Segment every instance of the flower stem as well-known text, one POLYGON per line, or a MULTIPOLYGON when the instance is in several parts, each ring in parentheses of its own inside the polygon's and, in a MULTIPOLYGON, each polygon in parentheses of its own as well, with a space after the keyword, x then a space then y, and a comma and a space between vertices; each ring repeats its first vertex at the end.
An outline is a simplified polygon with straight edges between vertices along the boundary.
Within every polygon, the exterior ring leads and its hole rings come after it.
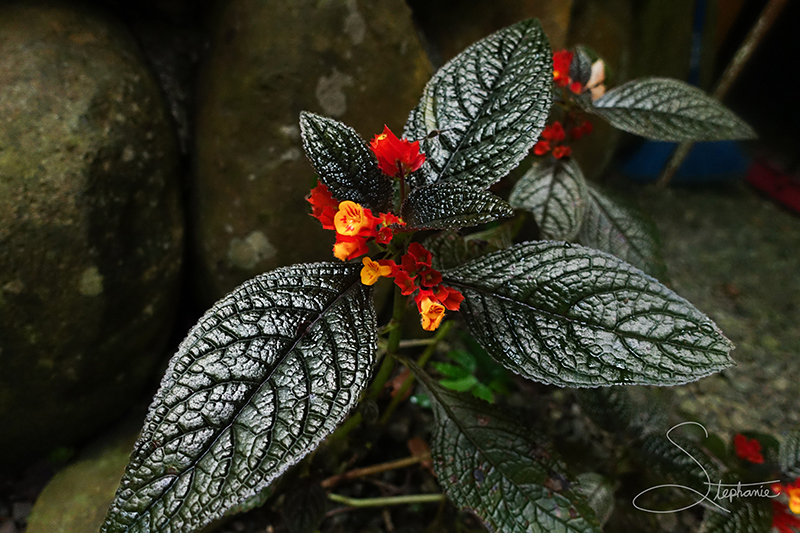
POLYGON ((411 466, 430 459, 429 454, 421 454, 423 455, 412 456, 393 461, 351 470, 338 475, 332 476, 322 481, 320 485, 326 489, 330 488, 342 481, 363 477, 383 472, 411 466))
MULTIPOLYGON (((413 374, 410 374, 405 380, 380 418, 379 423, 382 426, 386 424, 402 401, 415 380, 413 374)), ((428 361, 433 355, 439 342, 445 337, 453 326, 453 320, 442 323, 431 341, 416 363, 423 369, 428 361)))
POLYGON ((402 334, 402 328, 401 326, 407 305, 406 298, 401 293, 400 287, 395 287, 393 316, 390 323, 395 327, 390 330, 387 347, 387 353, 383 360, 369 391, 368 398, 374 401, 378 398, 385 384, 391 375, 395 365, 395 361, 394 357, 398 350, 402 334))
POLYGON ((373 498, 365 498, 361 499, 351 498, 332 493, 327 496, 332 501, 352 507, 362 508, 375 507, 420 503, 437 503, 442 501, 447 497, 441 493, 408 495, 373 498))

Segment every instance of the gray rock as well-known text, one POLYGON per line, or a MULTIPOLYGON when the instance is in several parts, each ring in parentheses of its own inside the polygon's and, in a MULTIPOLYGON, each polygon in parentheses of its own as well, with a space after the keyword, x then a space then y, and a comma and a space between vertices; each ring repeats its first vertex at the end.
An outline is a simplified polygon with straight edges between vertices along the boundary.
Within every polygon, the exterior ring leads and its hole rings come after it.
POLYGON ((0 462, 16 465, 23 458, 82 439, 117 416, 133 402, 161 354, 174 312, 181 264, 183 231, 177 181, 177 154, 175 136, 157 85, 123 27, 94 13, 60 5, 27 2, 0 6, 0 367, 0 462))
POLYGON ((796 384, 800 375, 800 253, 800 219, 758 195, 744 185, 739 185, 698 190, 646 188, 639 191, 642 207, 653 216, 660 230, 672 288, 713 319, 736 346, 731 355, 737 366, 687 385, 671 388, 684 418, 701 421, 709 430, 730 434, 749 429, 778 434, 800 424, 800 402, 796 384))
POLYGON ((135 426, 128 424, 112 436, 103 438, 89 447, 79 459, 56 474, 45 487, 38 497, 30 515, 26 532, 31 533, 95 533, 99 530, 118 487, 138 433, 134 428, 140 423, 138 419, 135 426))
POLYGON ((299 111, 306 110, 333 117, 353 126, 367 141, 387 124, 399 134, 410 109, 416 104, 432 71, 411 22, 410 11, 402 0, 371 2, 364 0, 334 0, 327 2, 300 0, 289 2, 223 2, 218 6, 210 49, 199 78, 196 144, 197 174, 194 189, 194 247, 200 262, 200 289, 208 304, 245 280, 280 265, 332 259, 333 232, 323 230, 311 216, 305 197, 315 184, 314 173, 303 152, 299 135, 299 111))

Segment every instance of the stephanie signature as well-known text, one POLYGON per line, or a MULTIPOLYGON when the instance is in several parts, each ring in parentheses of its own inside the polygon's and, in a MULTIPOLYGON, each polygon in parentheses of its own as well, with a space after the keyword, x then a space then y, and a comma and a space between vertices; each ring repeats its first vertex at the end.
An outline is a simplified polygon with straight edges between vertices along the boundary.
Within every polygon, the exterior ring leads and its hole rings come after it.
POLYGON ((690 421, 678 424, 667 431, 666 436, 670 443, 687 455, 694 463, 698 465, 705 475, 707 490, 703 493, 691 487, 675 484, 664 484, 651 487, 639 493, 632 501, 633 506, 642 511, 662 514, 673 513, 689 509, 705 501, 726 513, 731 512, 715 502, 723 499, 732 502, 734 498, 745 497, 762 497, 773 498, 779 495, 773 493, 766 487, 771 484, 781 482, 777 480, 754 483, 723 484, 721 480, 716 483, 712 483, 707 471, 700 462, 671 438, 670 433, 677 428, 689 424, 693 424, 702 428, 707 439, 708 433, 705 427, 699 423, 690 421), (658 510, 648 509, 637 504, 637 499, 649 492, 664 488, 675 488, 685 490, 699 496, 698 500, 681 508, 668 510, 658 510), (712 497, 708 496, 716 486, 716 493, 712 497))

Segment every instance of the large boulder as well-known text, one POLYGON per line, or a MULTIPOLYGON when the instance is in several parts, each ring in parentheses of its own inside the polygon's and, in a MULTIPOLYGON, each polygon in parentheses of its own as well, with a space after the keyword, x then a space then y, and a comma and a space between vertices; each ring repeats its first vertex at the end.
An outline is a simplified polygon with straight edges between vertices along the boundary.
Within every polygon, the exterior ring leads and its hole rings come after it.
POLYGON ((125 410, 136 398, 161 355, 174 313, 181 264, 183 227, 177 180, 177 152, 174 132, 155 80, 146 67, 136 45, 122 26, 93 12, 55 4, 20 3, 0 5, 0 367, 0 464, 19 464, 20 460, 60 445, 70 445, 86 437, 125 410))
POLYGON ((354 127, 367 141, 387 124, 399 134, 410 109, 417 103, 432 68, 419 42, 404 0, 333 0, 325 2, 295 0, 291 2, 222 2, 213 17, 211 46, 199 76, 196 145, 196 182, 194 186, 194 246, 199 264, 199 288, 208 304, 245 280, 280 265, 332 259, 333 236, 308 215, 310 209, 304 198, 315 183, 313 170, 303 154, 298 123, 300 111, 307 110, 338 119, 354 127))

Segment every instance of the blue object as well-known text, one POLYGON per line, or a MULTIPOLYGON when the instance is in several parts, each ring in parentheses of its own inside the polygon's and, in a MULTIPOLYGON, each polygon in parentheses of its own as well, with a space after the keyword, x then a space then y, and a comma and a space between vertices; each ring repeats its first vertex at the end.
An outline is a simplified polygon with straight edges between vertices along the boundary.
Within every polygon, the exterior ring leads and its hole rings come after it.
MULTIPOLYGON (((694 184, 715 183, 740 179, 750 165, 750 158, 745 155, 734 141, 696 142, 672 180, 674 184, 694 184)), ((677 146, 676 143, 669 142, 647 141, 621 165, 621 171, 634 182, 647 183, 656 181, 677 146)))
MULTIPOLYGON (((716 183, 738 179, 745 173, 751 162, 749 157, 745 156, 734 141, 696 142, 672 180, 674 184, 693 184, 716 183)), ((647 183, 656 181, 676 148, 678 143, 651 141, 647 141, 630 157, 621 165, 621 171, 634 182, 647 183)), ((688 82, 695 86, 699 85, 699 78, 702 49, 702 37, 706 16, 706 0, 696 0, 692 29, 692 44, 688 82)))

